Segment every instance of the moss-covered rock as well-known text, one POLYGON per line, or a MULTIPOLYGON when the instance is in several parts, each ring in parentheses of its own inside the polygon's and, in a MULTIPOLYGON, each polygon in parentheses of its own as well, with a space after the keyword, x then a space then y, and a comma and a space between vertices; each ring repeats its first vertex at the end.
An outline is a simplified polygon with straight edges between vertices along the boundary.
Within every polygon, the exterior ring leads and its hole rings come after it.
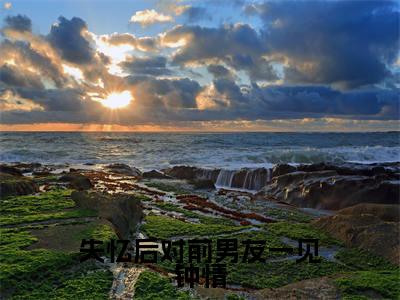
POLYGON ((35 193, 39 191, 39 187, 30 179, 26 177, 22 176, 15 176, 10 174, 4 173, 0 173, 0 198, 5 198, 10 196, 25 195, 31 194, 35 193))
POLYGON ((180 300, 184 300, 195 299, 187 292, 181 291, 174 287, 169 279, 162 276, 154 272, 144 271, 140 275, 135 285, 135 299, 140 300, 169 299, 180 300))
POLYGON ((130 234, 135 230, 136 226, 142 218, 142 209, 140 203, 142 197, 126 194, 117 194, 111 195, 94 192, 92 193, 74 191, 71 196, 73 200, 77 205, 78 207, 86 209, 95 209, 98 213, 99 217, 103 218, 112 223, 117 234, 120 238, 125 239, 129 238, 130 234))
POLYGON ((93 185, 90 180, 90 179, 83 175, 78 173, 69 173, 64 175, 59 178, 59 181, 63 182, 67 182, 70 184, 71 188, 78 190, 86 190, 90 189, 94 186, 93 185))
POLYGON ((400 299, 400 288, 399 281, 400 275, 399 270, 395 271, 361 271, 348 274, 337 279, 335 282, 341 292, 343 299, 400 299))

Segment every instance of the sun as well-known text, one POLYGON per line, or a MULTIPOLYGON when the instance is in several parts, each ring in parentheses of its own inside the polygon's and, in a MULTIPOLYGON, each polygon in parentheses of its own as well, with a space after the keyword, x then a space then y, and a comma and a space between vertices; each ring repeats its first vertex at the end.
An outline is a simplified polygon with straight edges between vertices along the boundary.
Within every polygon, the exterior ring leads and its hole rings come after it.
POLYGON ((119 93, 115 92, 108 94, 107 97, 102 100, 101 103, 104 106, 111 109, 118 109, 126 107, 130 103, 132 99, 132 95, 130 91, 124 91, 119 93))

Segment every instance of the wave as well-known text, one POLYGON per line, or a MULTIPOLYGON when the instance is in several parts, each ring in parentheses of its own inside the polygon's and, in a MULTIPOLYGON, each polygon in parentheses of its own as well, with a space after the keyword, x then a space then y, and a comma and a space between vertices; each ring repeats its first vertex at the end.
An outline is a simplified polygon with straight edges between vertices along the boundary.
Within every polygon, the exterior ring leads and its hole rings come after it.
POLYGON ((225 135, 204 135, 142 134, 138 135, 120 134, 93 134, 88 135, 76 134, 44 134, 24 134, 11 133, 1 136, 0 162, 9 162, 74 163, 83 163, 88 162, 100 164, 117 163, 126 163, 144 169, 158 169, 178 165, 190 165, 199 167, 232 169, 270 167, 278 163, 299 164, 305 164, 325 162, 334 163, 354 162, 363 163, 379 163, 400 161, 400 148, 398 135, 392 134, 327 134, 323 135, 303 134, 242 134, 238 137, 233 134, 225 135))
POLYGON ((261 156, 256 156, 253 154, 248 156, 247 160, 254 162, 262 162, 274 164, 283 163, 292 163, 296 164, 307 163, 316 163, 325 162, 338 163, 351 162, 368 163, 391 162, 400 161, 400 147, 364 146, 366 147, 345 147, 325 148, 319 149, 313 148, 291 149, 273 149, 266 151, 261 156))

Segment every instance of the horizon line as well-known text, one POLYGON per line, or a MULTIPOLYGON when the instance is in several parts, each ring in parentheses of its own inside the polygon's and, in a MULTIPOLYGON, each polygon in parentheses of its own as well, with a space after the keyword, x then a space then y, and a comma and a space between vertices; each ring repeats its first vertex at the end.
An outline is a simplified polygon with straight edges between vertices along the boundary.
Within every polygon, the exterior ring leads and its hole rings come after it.
POLYGON ((300 131, 287 131, 283 130, 281 131, 259 130, 251 130, 247 131, 237 130, 218 130, 214 131, 200 130, 150 130, 102 130, 104 131, 98 130, 0 130, 0 133, 40 133, 38 132, 47 133, 58 133, 56 132, 65 133, 400 133, 400 129, 398 130, 367 130, 361 131, 357 130, 339 131, 310 130, 300 131))

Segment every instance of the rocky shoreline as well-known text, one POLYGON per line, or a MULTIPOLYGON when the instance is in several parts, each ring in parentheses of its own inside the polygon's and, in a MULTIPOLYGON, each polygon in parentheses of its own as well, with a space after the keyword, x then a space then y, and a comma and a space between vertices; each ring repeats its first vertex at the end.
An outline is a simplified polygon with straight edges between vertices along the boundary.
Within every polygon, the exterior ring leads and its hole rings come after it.
MULTIPOLYGON (((41 236, 48 230, 60 230, 69 226, 77 229, 96 226, 98 221, 111 227, 116 237, 133 240, 139 236, 158 238, 188 238, 206 235, 211 237, 226 236, 257 238, 272 235, 274 243, 291 243, 302 235, 323 239, 325 245, 321 252, 331 267, 303 271, 308 274, 305 280, 293 279, 292 270, 284 271, 285 280, 273 273, 268 275, 281 283, 272 286, 264 266, 258 266, 254 281, 244 274, 246 266, 234 270, 227 289, 222 291, 222 299, 232 291, 242 296, 258 299, 273 295, 287 295, 294 285, 305 296, 313 297, 326 286, 335 297, 344 293, 335 282, 345 270, 374 270, 378 267, 368 267, 368 261, 385 261, 379 269, 387 269, 387 265, 400 266, 399 220, 400 163, 370 164, 315 164, 294 166, 280 163, 270 170, 265 168, 233 170, 207 169, 190 166, 176 166, 161 170, 142 171, 135 167, 117 163, 108 165, 44 165, 37 163, 0 164, 0 183, 1 199, 7 207, 1 229, 7 232, 30 232, 38 235, 40 247, 53 244, 41 236), (51 217, 47 211, 59 206, 55 197, 52 208, 41 207, 41 201, 53 193, 67 194, 68 201, 79 213, 71 213, 71 207, 51 217), (15 209, 25 211, 24 207, 15 206, 21 201, 35 201, 29 204, 35 209, 43 209, 44 215, 14 215, 15 209), (356 263, 348 256, 354 252, 357 256, 366 257, 356 263), (264 290, 270 287, 280 287, 275 292, 264 290), (315 278, 315 283, 310 285, 310 278, 315 278)), ((120 299, 118 295, 133 295, 138 288, 132 278, 139 283, 149 276, 140 266, 118 267, 110 265, 114 278, 109 298, 120 299), (130 289, 121 291, 121 282, 130 289), (138 274, 122 279, 123 274, 138 274)), ((279 268, 295 268, 289 264, 290 258, 284 257, 267 262, 279 268)), ((210 291, 200 287, 189 292, 188 297, 193 294, 205 299, 210 291)), ((172 271, 162 264, 148 267, 164 276, 172 271)))

